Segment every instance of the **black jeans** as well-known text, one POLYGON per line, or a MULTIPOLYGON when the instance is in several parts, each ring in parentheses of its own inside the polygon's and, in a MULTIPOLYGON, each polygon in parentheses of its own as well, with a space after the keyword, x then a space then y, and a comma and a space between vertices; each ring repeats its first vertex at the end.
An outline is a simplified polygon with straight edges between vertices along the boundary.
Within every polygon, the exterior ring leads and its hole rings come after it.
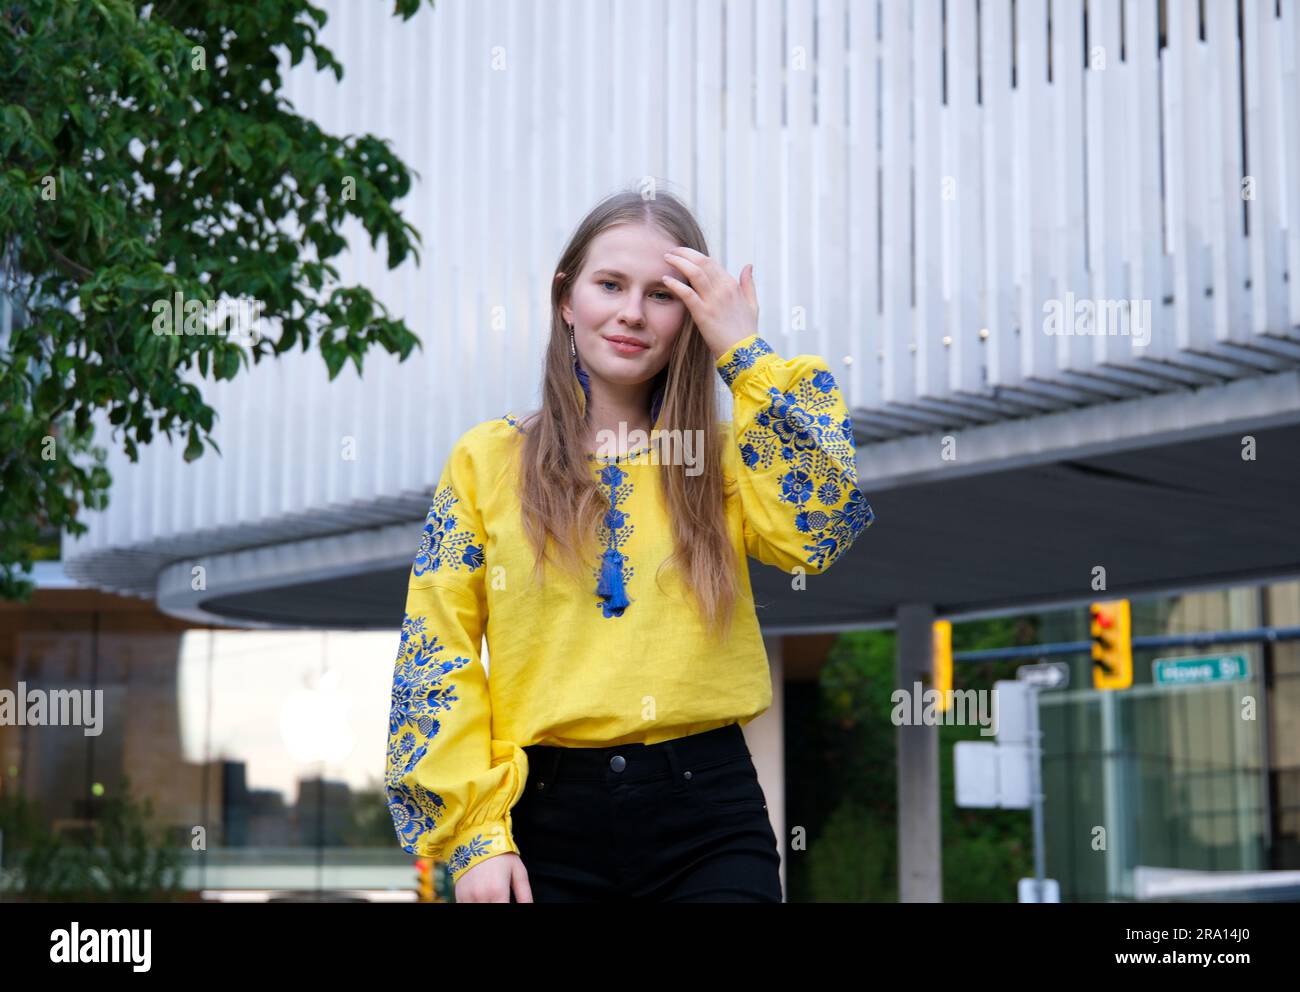
POLYGON ((633 744, 594 748, 575 748, 535 745, 527 748, 530 774, 525 791, 512 810, 512 829, 535 902, 781 902, 780 857, 764 794, 739 725, 732 725, 651 745, 633 744))

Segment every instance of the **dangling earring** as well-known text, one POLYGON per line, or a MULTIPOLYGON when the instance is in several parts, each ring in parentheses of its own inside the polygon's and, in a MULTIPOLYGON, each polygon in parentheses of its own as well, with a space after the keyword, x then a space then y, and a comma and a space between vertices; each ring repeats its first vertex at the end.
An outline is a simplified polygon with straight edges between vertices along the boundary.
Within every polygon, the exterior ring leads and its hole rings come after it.
POLYGON ((590 387, 589 378, 587 372, 582 368, 577 356, 573 325, 568 325, 570 332, 570 338, 571 354, 573 361, 573 365, 576 377, 583 391, 587 403, 590 403, 590 387))

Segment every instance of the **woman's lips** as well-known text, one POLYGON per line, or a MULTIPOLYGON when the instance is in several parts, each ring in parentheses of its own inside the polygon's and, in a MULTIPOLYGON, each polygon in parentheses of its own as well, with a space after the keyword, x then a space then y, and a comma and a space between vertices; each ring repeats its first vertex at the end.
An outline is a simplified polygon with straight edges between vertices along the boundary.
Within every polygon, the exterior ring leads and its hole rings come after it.
POLYGON ((633 355, 641 353, 649 349, 647 346, 626 343, 622 341, 614 340, 606 338, 607 342, 620 354, 629 355, 633 355))

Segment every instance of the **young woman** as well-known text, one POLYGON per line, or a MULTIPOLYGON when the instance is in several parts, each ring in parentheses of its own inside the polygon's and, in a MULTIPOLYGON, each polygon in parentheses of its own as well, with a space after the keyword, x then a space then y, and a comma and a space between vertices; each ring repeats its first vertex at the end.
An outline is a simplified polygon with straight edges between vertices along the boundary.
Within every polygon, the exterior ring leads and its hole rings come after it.
POLYGON ((602 901, 781 901, 777 842, 741 727, 770 707, 773 690, 746 566, 747 555, 794 574, 824 572, 874 519, 857 483, 851 422, 837 382, 819 356, 780 357, 757 331, 758 308, 750 265, 737 281, 710 257, 698 224, 677 197, 624 191, 601 202, 580 224, 557 265, 540 410, 522 419, 508 413, 470 428, 454 445, 437 486, 412 568, 392 692, 386 787, 398 839, 406 852, 448 860, 457 902, 602 901), (733 420, 719 421, 715 376, 732 392, 733 420), (490 679, 479 660, 485 635, 490 679))

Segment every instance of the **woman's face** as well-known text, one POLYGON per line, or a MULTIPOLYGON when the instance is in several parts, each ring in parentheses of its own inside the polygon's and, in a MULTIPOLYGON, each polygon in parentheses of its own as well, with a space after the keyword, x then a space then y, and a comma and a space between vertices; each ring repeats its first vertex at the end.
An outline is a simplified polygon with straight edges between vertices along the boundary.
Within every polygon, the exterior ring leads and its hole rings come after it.
POLYGON ((585 263, 561 309, 565 322, 573 326, 575 343, 581 365, 591 377, 611 384, 632 385, 650 380, 666 367, 676 338, 686 320, 687 308, 662 283, 664 275, 681 276, 662 256, 676 245, 659 228, 643 224, 624 224, 605 229, 591 241, 585 263), (622 350, 610 340, 621 336, 645 346, 622 350))

